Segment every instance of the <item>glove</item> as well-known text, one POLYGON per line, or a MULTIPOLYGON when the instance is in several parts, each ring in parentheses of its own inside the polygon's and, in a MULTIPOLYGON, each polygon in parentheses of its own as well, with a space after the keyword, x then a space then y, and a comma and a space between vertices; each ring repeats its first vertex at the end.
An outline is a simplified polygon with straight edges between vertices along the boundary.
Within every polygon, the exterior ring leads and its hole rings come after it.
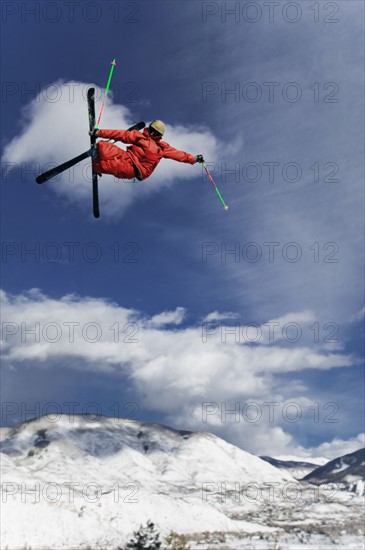
POLYGON ((203 155, 199 154, 201 155, 196 155, 195 158, 195 162, 203 163, 204 161, 203 155))
POLYGON ((94 127, 92 131, 91 129, 89 132, 89 136, 92 137, 96 137, 94 138, 98 137, 98 128, 94 127))

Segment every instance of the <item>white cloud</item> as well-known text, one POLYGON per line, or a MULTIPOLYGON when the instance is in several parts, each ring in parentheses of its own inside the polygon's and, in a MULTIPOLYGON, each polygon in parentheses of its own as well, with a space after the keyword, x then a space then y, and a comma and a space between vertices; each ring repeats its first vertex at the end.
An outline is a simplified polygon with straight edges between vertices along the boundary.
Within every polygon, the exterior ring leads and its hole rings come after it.
MULTIPOLYGON (((6 357, 13 360, 31 358, 44 360, 57 356, 77 355, 90 362, 90 368, 99 368, 100 360, 113 364, 121 364, 135 360, 132 370, 136 380, 143 379, 151 363, 160 365, 166 363, 162 369, 171 370, 169 365, 174 365, 172 378, 175 382, 180 375, 183 379, 188 371, 191 386, 201 383, 201 375, 206 375, 206 382, 219 373, 224 374, 227 370, 226 378, 237 377, 237 384, 244 370, 245 374, 244 385, 247 389, 248 380, 264 372, 277 373, 299 371, 304 368, 328 369, 340 366, 350 366, 354 364, 354 358, 343 354, 323 352, 320 345, 316 348, 301 345, 300 340, 295 347, 280 347, 274 339, 269 347, 265 337, 253 347, 246 341, 223 337, 204 338, 200 326, 171 331, 163 328, 167 324, 180 325, 187 311, 180 306, 174 311, 165 311, 146 320, 137 310, 127 309, 101 298, 81 297, 72 294, 66 295, 59 300, 43 295, 37 288, 26 293, 13 297, 2 293, 5 339, 6 357), (137 345, 126 347, 123 343, 133 343, 137 345), (137 336, 131 336, 134 330, 137 336), (196 382, 194 373, 198 374, 196 382), (98 366, 92 366, 95 361, 98 366)), ((292 317, 307 319, 308 313, 304 312, 292 317)), ((222 381, 218 388, 224 388, 226 382, 222 381)), ((290 315, 284 317, 285 321, 289 321, 290 315)))
POLYGON ((321 443, 318 447, 312 448, 305 450, 313 456, 322 456, 330 460, 342 455, 349 454, 365 446, 365 433, 361 433, 356 436, 347 440, 344 440, 340 438, 335 437, 332 441, 321 443))
POLYGON ((290 345, 299 342, 306 347, 311 347, 311 343, 315 342, 320 343, 328 351, 338 351, 344 347, 338 337, 338 327, 333 323, 326 326, 326 332, 318 321, 316 315, 311 311, 306 310, 297 312, 291 312, 279 317, 260 323, 255 322, 249 323, 230 322, 240 316, 236 313, 229 312, 223 313, 215 311, 207 315, 202 321, 202 334, 205 341, 213 340, 234 341, 245 344, 252 343, 260 343, 260 345, 267 345, 278 343, 290 345))
MULTIPOLYGON (((302 369, 329 370, 333 368, 353 365, 356 359, 341 353, 329 353, 320 346, 282 346, 277 342, 249 345, 231 340, 224 342, 217 338, 203 342, 201 326, 178 327, 185 315, 185 309, 180 307, 174 311, 157 314, 148 319, 138 311, 126 308, 101 298, 83 297, 71 294, 55 300, 36 289, 15 296, 2 292, 3 368, 17 366, 21 374, 22 362, 32 362, 34 367, 50 371, 61 362, 74 369, 109 374, 121 380, 129 379, 144 406, 167 416, 172 424, 178 423, 185 428, 213 431, 253 452, 261 452, 271 440, 275 452, 288 454, 301 449, 285 428, 285 422, 272 423, 268 415, 268 405, 258 422, 222 422, 222 406, 232 407, 228 403, 256 401, 262 404, 275 401, 284 405, 301 391, 301 395, 306 392, 305 382, 299 379, 302 369), (205 424, 202 418, 202 406, 204 402, 216 403, 219 409, 216 415, 209 415, 205 424), (285 388, 276 380, 275 375, 288 372, 295 373, 295 380, 285 388), (167 329, 166 324, 176 325, 167 329)), ((298 406, 310 408, 307 397, 296 397, 298 406)), ((302 312, 302 319, 310 319, 310 312, 302 312)))
POLYGON ((204 323, 229 319, 235 319, 239 317, 240 316, 236 313, 232 312, 223 312, 221 313, 217 311, 215 311, 210 313, 201 321, 204 323))
MULTIPOLYGON (((45 89, 22 111, 22 132, 5 146, 2 161, 10 165, 31 164, 35 163, 40 172, 76 156, 89 148, 88 125, 86 95, 89 84, 81 82, 64 82, 60 80, 51 84, 45 89)), ((99 182, 101 208, 105 216, 120 217, 133 202, 146 195, 158 192, 164 187, 171 186, 179 180, 200 177, 199 167, 163 159, 153 175, 145 183, 117 180, 111 176, 103 175, 99 182)), ((91 199, 91 162, 86 160, 60 176, 46 183, 45 193, 51 191, 65 198, 70 202, 89 208, 91 199)), ((206 127, 172 126, 167 124, 166 139, 173 147, 195 154, 203 153, 207 159, 216 158, 218 149, 224 148, 206 127)), ((126 128, 137 122, 134 114, 126 106, 113 104, 113 100, 108 96, 101 124, 101 128, 126 128)), ((96 113, 98 114, 101 105, 102 91, 96 87, 96 113)), ((123 148, 122 143, 117 144, 123 148)))
MULTIPOLYGON (((258 455, 267 454, 273 457, 284 460, 304 460, 321 459, 322 463, 335 458, 355 451, 365 446, 365 434, 361 433, 348 439, 337 437, 313 447, 304 447, 289 431, 291 423, 290 419, 296 410, 303 414, 313 406, 313 402, 302 398, 292 398, 286 399, 280 395, 270 396, 268 391, 267 398, 259 401, 247 400, 226 403, 223 399, 215 402, 204 401, 189 411, 190 415, 186 411, 177 417, 170 416, 171 422, 186 422, 186 418, 190 418, 192 429, 212 432, 242 448, 258 455), (283 413, 288 414, 287 420, 283 420, 283 413), (282 425, 278 422, 280 418, 282 425)), ((313 417, 307 419, 305 427, 301 417, 297 424, 298 432, 309 431, 316 426, 313 417)))
POLYGON ((149 322, 149 326, 157 327, 166 325, 171 324, 178 325, 182 323, 184 319, 186 311, 185 308, 179 307, 174 311, 166 311, 162 313, 153 316, 149 322))
POLYGON ((322 443, 316 447, 304 448, 298 445, 295 456, 289 455, 277 455, 274 457, 283 460, 305 460, 312 461, 320 459, 322 464, 341 456, 354 452, 365 446, 365 433, 360 433, 356 436, 345 440, 337 437, 330 441, 322 443))

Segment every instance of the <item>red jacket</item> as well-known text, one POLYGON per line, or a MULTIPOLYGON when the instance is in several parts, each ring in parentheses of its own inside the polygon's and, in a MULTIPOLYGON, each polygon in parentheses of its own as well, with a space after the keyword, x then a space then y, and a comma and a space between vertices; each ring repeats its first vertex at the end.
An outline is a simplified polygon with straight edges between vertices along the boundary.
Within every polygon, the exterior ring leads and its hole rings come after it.
POLYGON ((161 140, 161 136, 157 137, 150 136, 148 128, 144 128, 143 133, 137 130, 130 131, 126 130, 98 130, 98 137, 117 140, 130 145, 127 149, 127 152, 141 176, 141 180, 150 176, 162 158, 172 159, 181 162, 193 164, 195 163, 194 155, 178 150, 172 147, 167 143, 161 140))

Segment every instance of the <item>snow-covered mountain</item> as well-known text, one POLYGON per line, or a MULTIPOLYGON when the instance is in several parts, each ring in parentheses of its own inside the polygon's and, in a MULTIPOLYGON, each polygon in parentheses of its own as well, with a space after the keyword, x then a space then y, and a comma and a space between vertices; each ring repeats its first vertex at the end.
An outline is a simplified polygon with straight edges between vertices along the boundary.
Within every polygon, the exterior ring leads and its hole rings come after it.
POLYGON ((330 461, 326 464, 317 468, 313 471, 305 476, 302 480, 318 485, 328 483, 334 483, 341 484, 344 488, 364 494, 365 468, 365 447, 352 453, 344 455, 330 461))
POLYGON ((302 461, 298 459, 294 460, 283 460, 275 458, 268 456, 261 456, 260 458, 266 461, 274 466, 279 469, 286 471, 296 479, 299 480, 303 478, 307 475, 314 470, 318 468, 318 463, 302 461))
MULTIPOLYGON (((40 550, 63 549, 121 549, 139 526, 152 519, 163 537, 171 530, 187 534, 201 544, 190 548, 210 548, 202 543, 205 539, 225 541, 225 548, 240 548, 241 536, 263 547, 263 542, 292 533, 293 522, 316 523, 325 514, 327 524, 329 515, 349 518, 352 528, 357 528, 359 514, 355 495, 351 497, 354 503, 349 506, 349 495, 335 501, 319 491, 314 500, 311 485, 302 485, 289 474, 209 433, 174 430, 163 425, 106 417, 95 419, 84 416, 61 415, 57 418, 41 417, 1 431, 2 499, 2 548, 10 550, 29 548, 40 550), (307 503, 307 515, 303 516, 303 502, 307 503)), ((324 536, 318 534, 315 528, 313 537, 324 536)))

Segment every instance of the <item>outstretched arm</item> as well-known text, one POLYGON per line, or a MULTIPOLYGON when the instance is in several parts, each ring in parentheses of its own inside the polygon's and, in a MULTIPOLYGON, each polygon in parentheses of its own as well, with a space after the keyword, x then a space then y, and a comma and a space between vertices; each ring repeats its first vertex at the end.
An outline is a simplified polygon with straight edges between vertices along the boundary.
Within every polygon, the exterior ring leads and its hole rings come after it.
POLYGON ((100 138, 113 139, 117 141, 121 141, 128 144, 134 144, 140 141, 145 139, 142 133, 137 130, 130 131, 126 130, 110 130, 106 129, 102 130, 100 128, 97 132, 96 136, 100 138))
POLYGON ((181 162, 193 164, 195 164, 196 161, 194 155, 176 149, 170 146, 168 146, 164 148, 164 153, 163 157, 169 159, 175 160, 181 162))

